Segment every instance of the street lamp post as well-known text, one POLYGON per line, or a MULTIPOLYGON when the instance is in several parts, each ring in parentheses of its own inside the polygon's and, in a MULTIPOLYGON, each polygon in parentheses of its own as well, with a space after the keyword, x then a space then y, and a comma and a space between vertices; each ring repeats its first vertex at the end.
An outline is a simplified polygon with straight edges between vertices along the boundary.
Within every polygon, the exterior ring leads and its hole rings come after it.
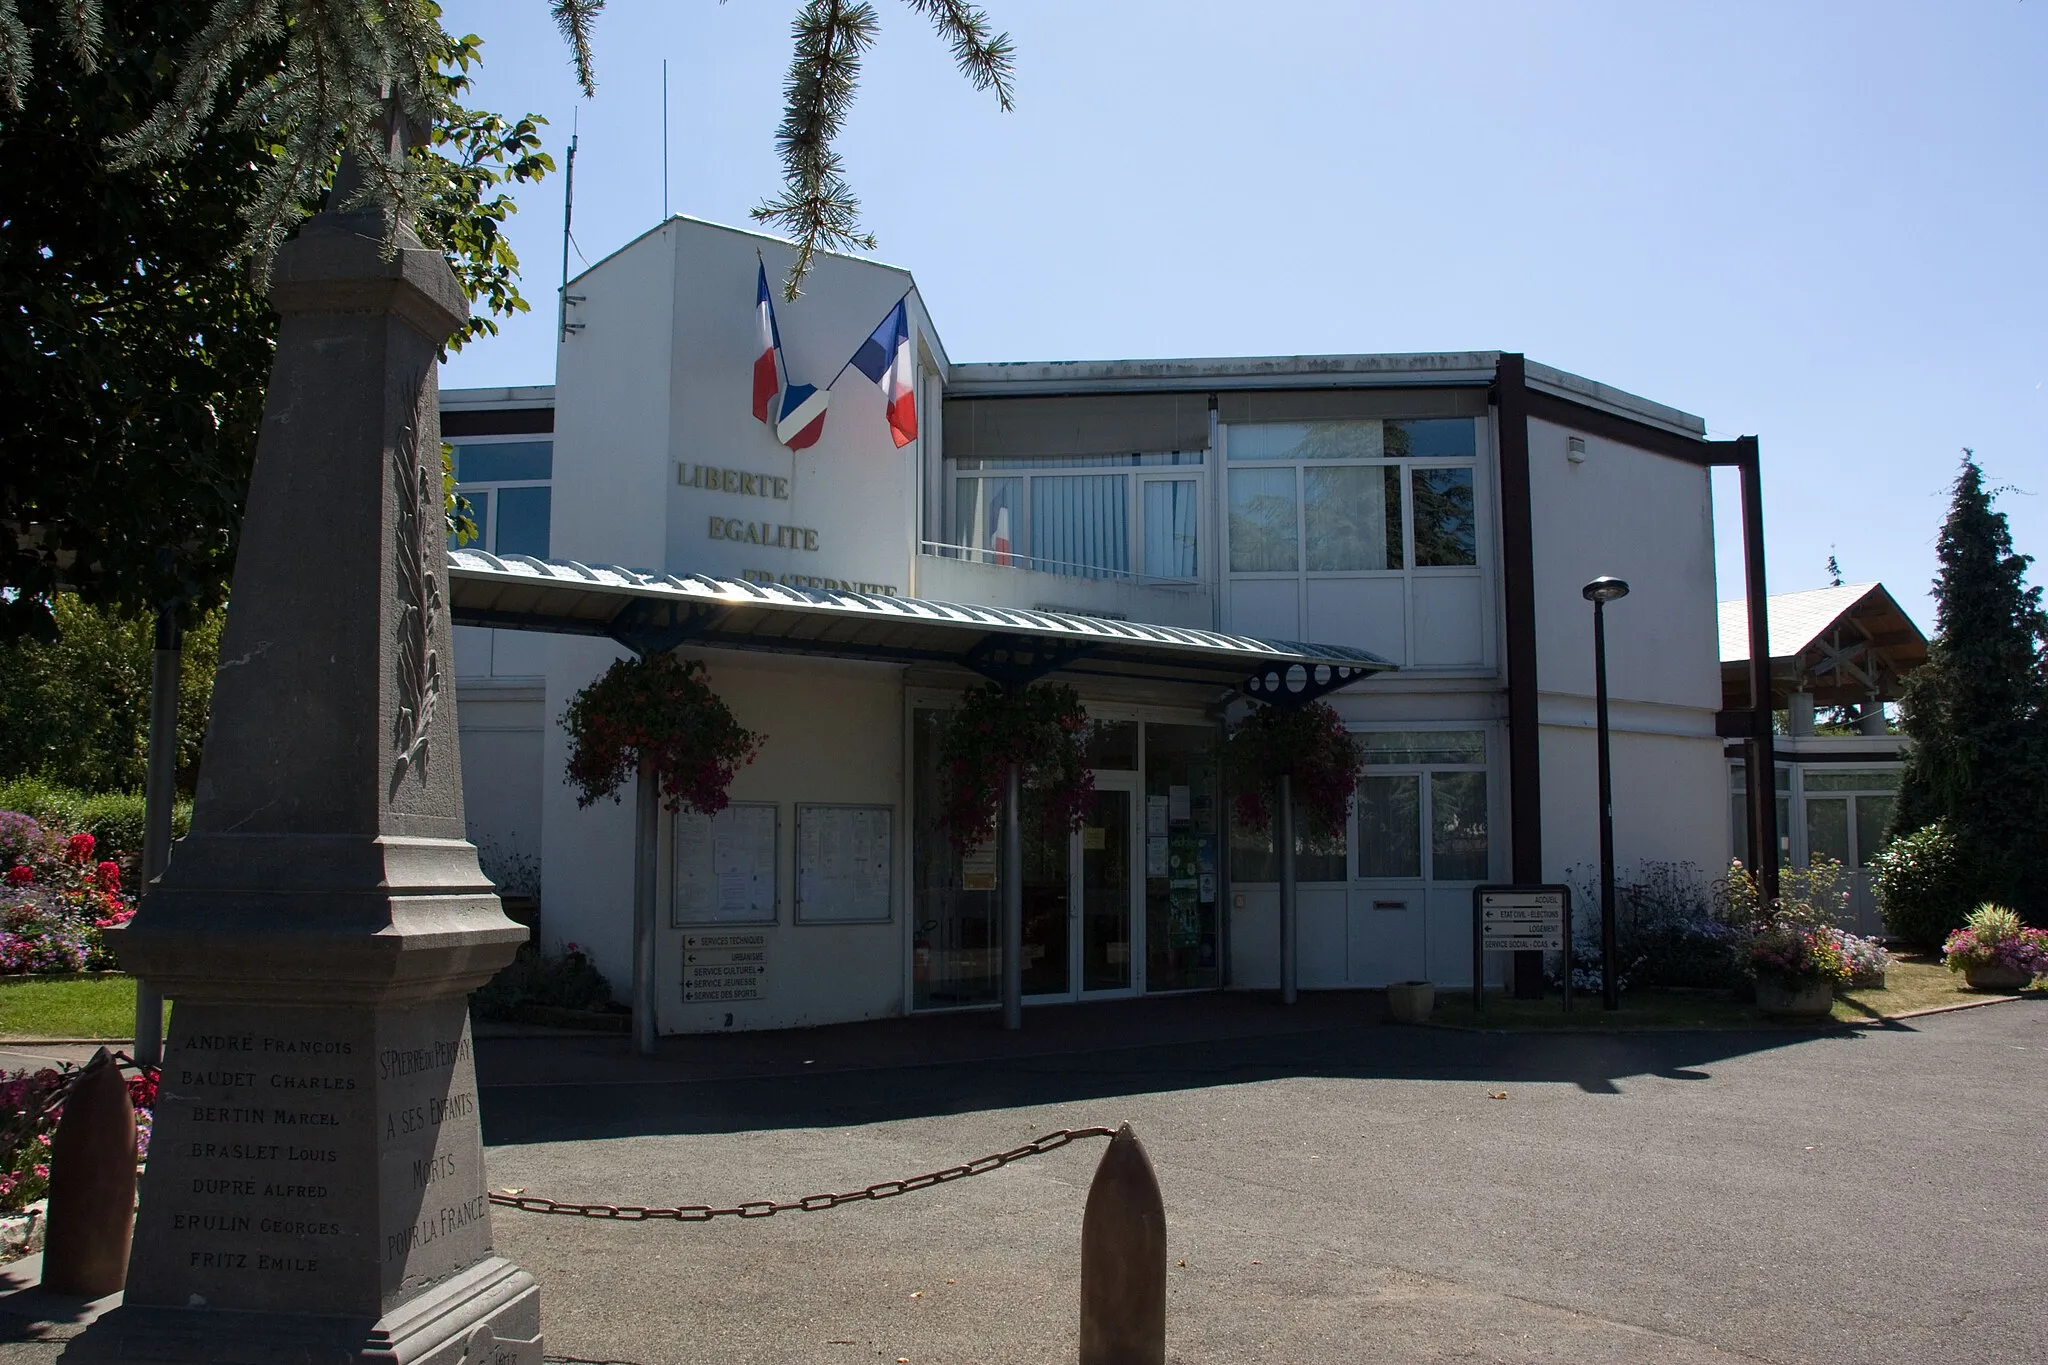
POLYGON ((1581 593, 1594 607, 1594 635, 1601 902, 1602 1003, 1605 1010, 1619 1009, 1620 993, 1616 967, 1616 910, 1609 715, 1604 620, 1604 606, 1629 594, 1629 584, 1617 578, 1602 575, 1585 585, 1581 593))

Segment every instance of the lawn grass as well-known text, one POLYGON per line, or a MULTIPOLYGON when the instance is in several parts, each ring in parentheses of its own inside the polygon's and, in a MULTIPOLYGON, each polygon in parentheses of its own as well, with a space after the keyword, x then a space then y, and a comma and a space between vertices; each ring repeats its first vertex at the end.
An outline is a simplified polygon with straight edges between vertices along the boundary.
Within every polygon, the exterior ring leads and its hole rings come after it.
MULTIPOLYGON (((97 975, 0 982, 0 1037, 15 1039, 49 1038, 128 1039, 133 1035, 135 1019, 135 980, 127 975, 111 973, 97 975)), ((170 1007, 167 1003, 165 1013, 168 1021, 170 1007)))
POLYGON ((1837 994, 1833 1012, 1834 1020, 1844 1023, 1869 1022, 1914 1011, 1964 1004, 2007 996, 2013 993, 1981 993, 1965 989, 1961 974, 1948 971, 1937 955, 1912 954, 1898 957, 1888 975, 1888 989, 1847 991, 1837 994))
MULTIPOLYGON (((1556 994, 1539 1001, 1516 1001, 1489 994, 1482 1011, 1474 1016, 1469 990, 1439 992, 1431 1022, 1438 1025, 1515 1031, 1568 1029, 1610 1031, 1711 1029, 1810 1028, 1816 1024, 1781 1020, 1763 1014, 1754 1004, 1726 993, 1650 990, 1625 993, 1620 1010, 1604 1011, 1598 995, 1575 994, 1572 1012, 1565 1013, 1556 994)), ((1962 990, 1962 977, 1943 968, 1938 957, 1911 955, 1899 958, 1889 973, 1888 988, 1847 991, 1836 995, 1832 1013, 1833 1024, 1870 1024, 1911 1012, 2009 997, 1962 990)))

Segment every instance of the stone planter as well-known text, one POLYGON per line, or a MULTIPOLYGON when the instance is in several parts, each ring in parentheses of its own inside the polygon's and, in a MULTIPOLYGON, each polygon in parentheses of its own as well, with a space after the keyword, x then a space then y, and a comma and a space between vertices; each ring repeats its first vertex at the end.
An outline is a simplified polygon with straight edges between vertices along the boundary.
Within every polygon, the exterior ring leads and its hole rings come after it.
POLYGON ((1390 1014, 1395 1022, 1419 1024, 1428 1022, 1433 1012, 1434 1000, 1434 984, 1426 981, 1411 981, 1390 984, 1387 989, 1390 1014))
POLYGON ((1785 1018, 1806 1019, 1827 1018, 1831 1012, 1834 995, 1833 983, 1824 979, 1790 979, 1768 976, 1758 976, 1756 984, 1757 1004, 1764 1013, 1785 1018))
POLYGON ((1963 975, 1970 990, 2007 992, 2021 990, 2030 983, 2026 972, 2000 963, 1966 965, 1963 975))
POLYGON ((1886 972, 1860 973, 1853 976, 1845 988, 1855 990, 1888 990, 1888 971, 1886 972))

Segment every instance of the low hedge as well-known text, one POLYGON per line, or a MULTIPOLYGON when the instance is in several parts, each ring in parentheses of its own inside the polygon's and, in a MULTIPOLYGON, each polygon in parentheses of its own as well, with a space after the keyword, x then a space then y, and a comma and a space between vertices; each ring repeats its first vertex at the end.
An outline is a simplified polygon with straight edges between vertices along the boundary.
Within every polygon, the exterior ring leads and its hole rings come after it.
MULTIPOLYGON (((98 856, 111 858, 126 854, 141 854, 145 827, 145 800, 141 791, 93 793, 66 787, 38 778, 19 778, 0 785, 0 810, 13 810, 29 816, 43 825, 67 833, 85 832, 94 835, 98 856)), ((173 806, 173 837, 182 837, 190 830, 191 802, 179 799, 173 806)))

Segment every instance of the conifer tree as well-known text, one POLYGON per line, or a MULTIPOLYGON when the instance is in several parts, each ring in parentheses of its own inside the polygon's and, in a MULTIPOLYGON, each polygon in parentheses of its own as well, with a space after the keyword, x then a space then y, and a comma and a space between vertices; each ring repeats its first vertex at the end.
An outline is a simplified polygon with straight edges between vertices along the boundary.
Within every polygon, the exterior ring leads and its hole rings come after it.
POLYGON ((1964 910, 1981 899, 1999 900, 2040 922, 2048 913, 2048 626, 2042 615, 2042 589, 2024 582, 2032 557, 2015 551, 2008 523, 1972 452, 1966 450, 1938 545, 1937 628, 1927 663, 1907 679, 1902 698, 1903 727, 1911 739, 1893 833, 1910 833, 1940 820, 1955 836, 1966 885, 1955 888, 1955 903, 1964 910))

